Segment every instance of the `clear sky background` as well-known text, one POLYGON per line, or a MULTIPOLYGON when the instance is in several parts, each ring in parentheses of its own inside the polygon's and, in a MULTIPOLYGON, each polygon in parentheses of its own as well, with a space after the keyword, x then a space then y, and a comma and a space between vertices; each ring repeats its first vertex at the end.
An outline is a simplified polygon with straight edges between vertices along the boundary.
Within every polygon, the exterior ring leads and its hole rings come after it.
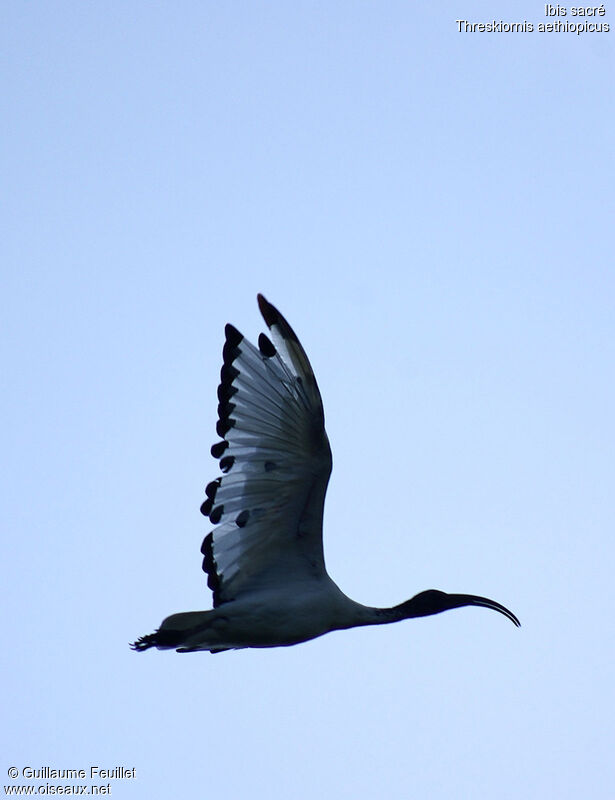
MULTIPOLYGON (((613 599, 614 305, 614 41, 611 33, 458 33, 455 19, 545 22, 542 2, 6 2, 1 27, 3 128, 2 323, 3 732, 1 785, 28 783, 7 778, 8 767, 136 767, 137 780, 112 782, 114 798, 447 798, 612 798, 614 781, 613 599), (336 633, 294 648, 220 654, 132 653, 127 642, 155 629, 168 613, 210 607, 199 547, 211 525, 198 513, 205 485, 219 473, 212 457, 224 323, 231 321, 253 341, 263 328, 254 297, 259 290, 280 308, 301 337, 319 380, 335 462, 325 515, 325 550, 329 572, 347 594, 364 604, 393 605, 428 587, 486 595, 510 607, 523 621, 520 631, 493 611, 466 609, 394 625, 336 633)), ((591 19, 615 27, 615 6, 606 3, 607 17, 591 19)))

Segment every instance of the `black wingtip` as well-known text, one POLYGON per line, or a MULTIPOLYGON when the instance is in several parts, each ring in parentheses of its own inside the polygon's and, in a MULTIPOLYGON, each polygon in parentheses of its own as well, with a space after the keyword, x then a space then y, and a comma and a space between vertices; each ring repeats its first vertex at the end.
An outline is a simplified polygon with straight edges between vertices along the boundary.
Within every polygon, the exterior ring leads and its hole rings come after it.
POLYGON ((263 295, 260 292, 257 296, 257 300, 260 311, 268 327, 270 327, 278 321, 279 317, 279 313, 275 307, 269 303, 263 295))
POLYGON ((276 355, 276 349, 272 342, 268 338, 264 333, 260 333, 258 340, 258 343, 261 354, 267 358, 270 358, 276 355))
POLYGON ((263 295, 259 293, 257 299, 260 311, 269 329, 276 325, 279 332, 283 339, 292 340, 299 344, 298 338, 293 329, 281 313, 270 303, 266 299, 263 295))
POLYGON ((227 323, 225 327, 225 334, 226 340, 231 346, 235 347, 239 345, 244 338, 242 334, 231 323, 227 323))
POLYGON ((228 441, 224 440, 216 443, 211 447, 210 453, 214 458, 219 459, 222 455, 229 445, 228 441))
POLYGON ((208 575, 207 584, 213 594, 213 602, 215 608, 220 604, 220 580, 217 571, 217 566, 214 558, 213 549, 213 536, 210 532, 204 539, 201 548, 201 552, 204 556, 202 564, 202 569, 208 575))

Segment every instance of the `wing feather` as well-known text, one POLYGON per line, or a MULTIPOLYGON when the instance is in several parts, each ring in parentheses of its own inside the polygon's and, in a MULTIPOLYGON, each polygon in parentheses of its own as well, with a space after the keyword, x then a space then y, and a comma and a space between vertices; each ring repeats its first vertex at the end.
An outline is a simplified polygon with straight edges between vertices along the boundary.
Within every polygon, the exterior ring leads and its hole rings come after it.
POLYGON ((223 475, 209 484, 201 510, 217 527, 205 538, 201 550, 204 556, 203 567, 214 595, 214 606, 231 601, 245 593, 263 590, 296 581, 320 579, 326 575, 322 544, 322 517, 326 490, 331 470, 331 453, 324 425, 324 413, 320 393, 308 359, 296 335, 284 318, 262 295, 258 295, 259 308, 270 330, 273 342, 261 333, 258 348, 246 340, 236 328, 227 324, 220 383, 217 431, 223 439, 212 447, 212 455, 219 459, 223 475))

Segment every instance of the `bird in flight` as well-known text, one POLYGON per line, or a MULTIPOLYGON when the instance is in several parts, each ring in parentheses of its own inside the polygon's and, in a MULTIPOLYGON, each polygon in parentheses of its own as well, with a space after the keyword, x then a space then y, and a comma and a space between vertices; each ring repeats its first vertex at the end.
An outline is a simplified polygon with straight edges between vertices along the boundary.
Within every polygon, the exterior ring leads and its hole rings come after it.
POLYGON ((261 333, 256 348, 233 326, 227 323, 220 381, 217 432, 222 439, 210 448, 223 474, 207 485, 201 511, 215 527, 202 542, 203 565, 213 597, 213 610, 177 613, 165 618, 157 631, 140 638, 130 646, 140 652, 152 647, 180 652, 205 651, 216 653, 232 649, 287 646, 313 639, 331 631, 426 616, 464 606, 480 606, 498 611, 519 627, 519 619, 503 605, 484 597, 427 590, 392 608, 376 608, 360 604, 347 597, 327 574, 323 551, 322 528, 325 496, 332 466, 331 450, 325 429, 322 400, 309 360, 292 328, 278 310, 259 293, 258 304, 272 339, 261 333))

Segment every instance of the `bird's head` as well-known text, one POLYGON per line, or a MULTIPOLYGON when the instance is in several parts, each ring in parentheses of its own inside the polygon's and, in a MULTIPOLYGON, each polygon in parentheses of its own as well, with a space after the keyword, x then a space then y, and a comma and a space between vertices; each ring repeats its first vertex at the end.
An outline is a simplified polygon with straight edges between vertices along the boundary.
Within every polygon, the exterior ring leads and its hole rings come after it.
POLYGON ((436 614, 450 609, 468 606, 481 606, 495 610, 502 614, 512 621, 516 626, 520 626, 519 620, 512 612, 502 605, 485 597, 462 594, 449 594, 433 589, 424 591, 396 607, 399 612, 400 618, 412 618, 436 614))

